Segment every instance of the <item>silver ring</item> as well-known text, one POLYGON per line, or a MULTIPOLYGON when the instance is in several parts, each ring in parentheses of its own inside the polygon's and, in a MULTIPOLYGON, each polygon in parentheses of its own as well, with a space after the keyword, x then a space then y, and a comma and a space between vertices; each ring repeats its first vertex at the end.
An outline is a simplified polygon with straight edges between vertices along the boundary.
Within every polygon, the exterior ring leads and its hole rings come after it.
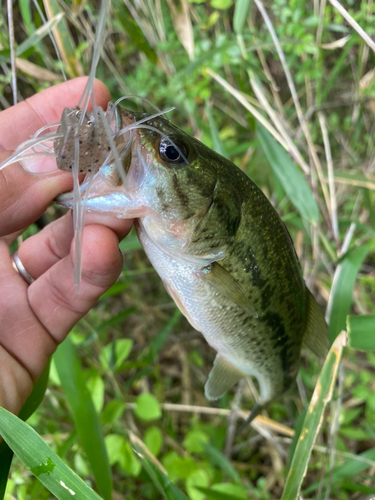
POLYGON ((35 279, 28 273, 18 255, 18 251, 16 251, 12 256, 12 263, 13 267, 18 274, 23 278, 25 282, 29 285, 35 281, 35 279))

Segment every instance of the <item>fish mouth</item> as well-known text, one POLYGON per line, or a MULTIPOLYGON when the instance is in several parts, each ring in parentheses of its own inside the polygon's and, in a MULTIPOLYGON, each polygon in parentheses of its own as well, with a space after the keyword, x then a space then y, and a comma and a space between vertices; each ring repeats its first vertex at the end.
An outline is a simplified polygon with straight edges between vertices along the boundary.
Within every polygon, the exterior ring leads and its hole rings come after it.
MULTIPOLYGON (((86 208, 91 211, 110 212, 120 217, 126 217, 131 213, 134 218, 136 214, 136 196, 145 180, 150 169, 141 152, 137 131, 134 126, 140 118, 141 113, 135 113, 122 109, 120 116, 120 125, 112 137, 116 150, 116 155, 111 152, 96 173, 92 172, 86 176, 79 189, 79 196, 81 205, 85 204, 86 208)), ((74 190, 60 195, 54 200, 57 204, 66 208, 74 208, 74 190)))
MULTIPOLYGON (((88 206, 93 204, 92 200, 109 196, 115 193, 119 193, 126 194, 123 179, 126 179, 128 173, 131 165, 132 155, 132 150, 130 142, 123 149, 119 155, 121 164, 122 176, 117 165, 113 162, 108 164, 104 163, 95 174, 94 176, 86 175, 79 188, 80 196, 81 200, 86 197, 86 201, 88 206)), ((60 194, 54 201, 59 205, 68 208, 72 208, 74 191, 60 194)))

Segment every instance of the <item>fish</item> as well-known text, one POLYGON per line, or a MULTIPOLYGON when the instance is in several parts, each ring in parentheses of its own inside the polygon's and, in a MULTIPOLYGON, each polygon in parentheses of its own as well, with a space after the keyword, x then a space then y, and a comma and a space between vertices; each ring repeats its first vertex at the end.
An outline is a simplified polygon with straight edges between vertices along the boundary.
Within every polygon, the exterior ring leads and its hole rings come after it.
MULTIPOLYGON (((325 357, 328 347, 328 334, 323 312, 306 286, 292 240, 285 225, 264 193, 245 173, 231 162, 186 133, 161 116, 148 119, 147 114, 120 109, 115 116, 124 133, 114 135, 123 173, 119 171, 114 162, 106 162, 96 173, 89 190, 85 194, 87 210, 113 214, 120 218, 133 218, 140 243, 173 300, 194 329, 200 332, 217 354, 204 389, 206 398, 211 401, 218 399, 244 377, 254 376, 259 384, 259 399, 253 409, 250 420, 262 409, 292 387, 299 369, 302 345, 307 345, 320 359, 325 357)), ((64 193, 56 201, 66 207, 73 207, 72 193, 64 193)))

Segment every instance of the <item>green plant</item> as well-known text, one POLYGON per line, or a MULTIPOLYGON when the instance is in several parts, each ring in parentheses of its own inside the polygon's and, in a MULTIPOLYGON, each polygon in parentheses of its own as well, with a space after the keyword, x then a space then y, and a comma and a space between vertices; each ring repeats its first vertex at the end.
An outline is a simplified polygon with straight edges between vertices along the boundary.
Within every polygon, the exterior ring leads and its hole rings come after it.
MULTIPOLYGON (((305 357, 301 363, 300 399, 295 391, 270 407, 271 427, 266 419, 259 419, 235 441, 225 418, 230 407, 252 408, 254 397, 246 385, 209 407, 201 391, 213 357, 212 351, 177 312, 132 235, 120 245, 125 257, 121 278, 78 325, 52 361, 49 388, 42 406, 28 421, 48 441, 53 451, 106 499, 112 490, 128 499, 189 498, 193 500, 251 498, 297 498, 300 488, 304 496, 348 499, 354 492, 375 493, 375 485, 370 469, 375 463, 373 400, 374 375, 373 332, 374 298, 374 100, 374 53, 331 4, 278 0, 267 8, 268 20, 259 1, 215 2, 151 2, 125 3, 113 0, 108 36, 97 75, 108 84, 114 99, 123 94, 142 94, 161 107, 177 106, 171 120, 243 168, 268 195, 281 214, 294 241, 308 284, 323 305, 329 303, 331 342, 344 329, 349 329, 350 345, 369 351, 346 350, 340 366, 341 346, 335 345, 321 373, 318 388, 330 381, 327 392, 318 394, 303 417, 321 369, 316 362, 305 357), (338 389, 330 378, 333 371, 338 374, 338 389), (322 420, 327 394, 332 398, 322 420), (300 439, 307 433, 313 436, 310 441, 300 439), (290 449, 289 476, 286 455, 290 449), (320 425, 323 431, 314 443, 320 425)), ((46 0, 39 8, 25 0, 15 7, 15 17, 24 30, 15 34, 19 90, 24 98, 61 79, 61 67, 69 77, 88 73, 98 5, 94 2, 57 2, 46 0), (53 27, 62 61, 58 61, 47 34, 53 27)), ((33 478, 15 458, 5 498, 51 498, 33 478)), ((21 439, 44 452, 38 436, 14 418, 1 411, 0 429, 10 428, 8 440, 24 460, 25 447, 19 445, 21 439)), ((0 101, 4 107, 11 103, 10 49, 3 6, 0 35, 0 59, 6 71, 0 76, 0 101)), ((374 33, 375 12, 373 3, 361 1, 348 11, 370 36, 374 33)), ((46 480, 53 481, 52 464, 39 456, 46 480)), ((61 214, 60 209, 51 206, 44 218, 48 222, 61 214)), ((96 496, 91 489, 77 481, 87 498, 96 496)), ((53 457, 59 474, 72 474, 53 457)), ((247 415, 243 410, 233 410, 230 420, 247 415)), ((70 499, 71 493, 60 485, 60 491, 70 499)))

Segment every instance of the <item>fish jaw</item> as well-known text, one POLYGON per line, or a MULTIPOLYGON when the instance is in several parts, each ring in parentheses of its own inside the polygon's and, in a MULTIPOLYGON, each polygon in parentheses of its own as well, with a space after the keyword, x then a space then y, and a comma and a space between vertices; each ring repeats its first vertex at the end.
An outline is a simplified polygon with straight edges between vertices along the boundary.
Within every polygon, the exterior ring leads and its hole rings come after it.
MULTIPOLYGON (((144 213, 144 207, 132 196, 121 187, 117 187, 108 182, 101 174, 97 172, 90 187, 86 181, 80 186, 80 194, 81 206, 85 205, 88 210, 103 213, 110 213, 120 218, 132 218, 141 217, 144 213)), ((54 200, 57 204, 66 208, 74 209, 73 196, 73 191, 70 192, 61 194, 54 200)))
MULTIPOLYGON (((118 137, 116 141, 119 147, 117 152, 121 163, 119 168, 115 162, 103 165, 95 175, 93 179, 83 182, 80 187, 80 195, 81 205, 86 207, 90 211, 105 213, 110 213, 120 218, 134 218, 143 216, 145 208, 141 200, 147 200, 147 195, 142 194, 142 189, 152 169, 148 165, 147 160, 138 151, 137 137, 131 132, 118 137)), ((73 208, 73 191, 62 194, 55 199, 56 203, 67 208, 73 208)))

